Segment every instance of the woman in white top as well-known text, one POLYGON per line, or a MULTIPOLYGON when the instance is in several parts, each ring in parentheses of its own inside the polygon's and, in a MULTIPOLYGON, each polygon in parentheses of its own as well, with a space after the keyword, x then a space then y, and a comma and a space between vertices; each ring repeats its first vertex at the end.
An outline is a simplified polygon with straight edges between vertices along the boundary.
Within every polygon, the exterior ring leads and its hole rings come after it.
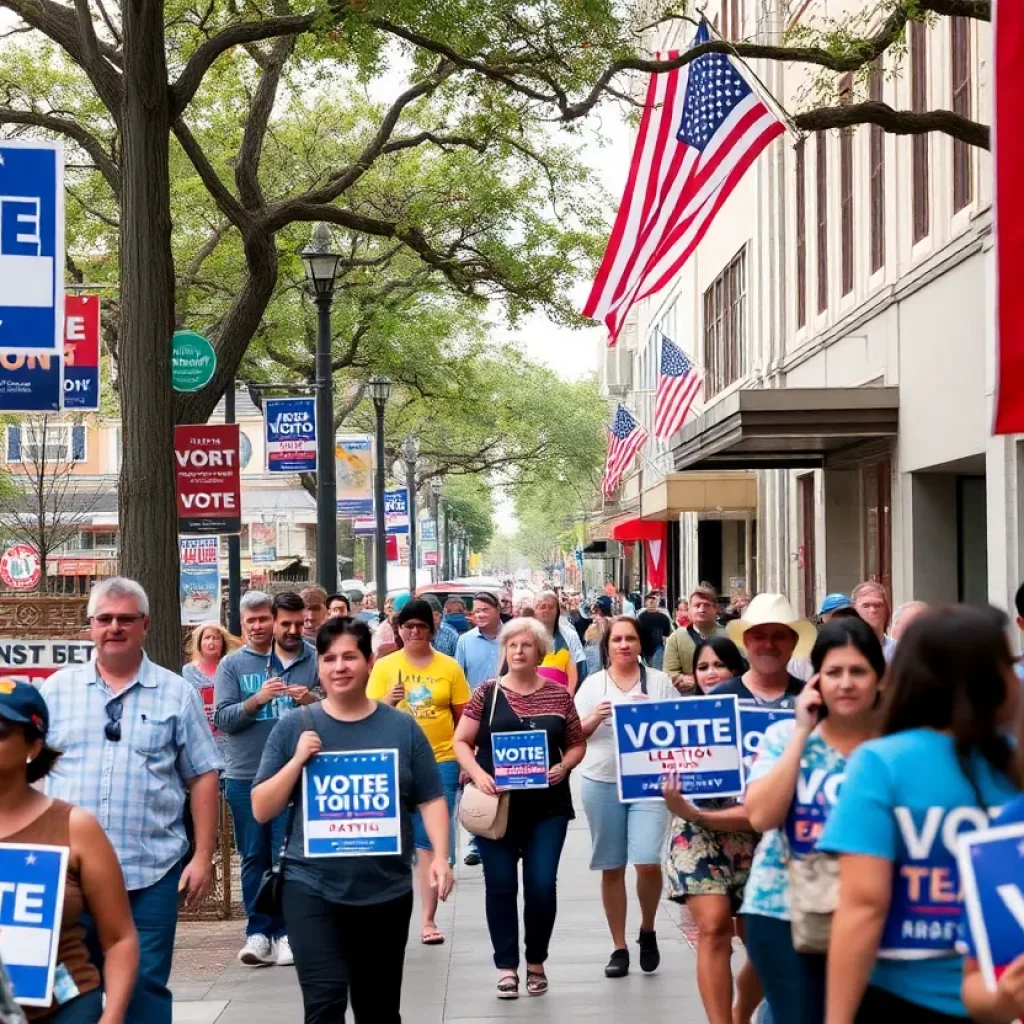
POLYGON ((582 776, 581 793, 592 841, 591 869, 602 871, 602 900, 615 949, 604 971, 607 977, 622 977, 628 973, 630 957, 626 941, 627 898, 625 880, 627 864, 633 863, 637 874, 637 892, 641 908, 640 965, 645 973, 656 970, 660 960, 655 931, 655 918, 662 891, 662 857, 669 815, 662 801, 619 802, 612 714, 613 704, 636 701, 675 699, 678 695, 666 673, 643 666, 640 661, 641 641, 636 619, 625 615, 612 619, 602 641, 603 670, 587 677, 574 699, 587 741, 587 751, 579 769, 582 776))

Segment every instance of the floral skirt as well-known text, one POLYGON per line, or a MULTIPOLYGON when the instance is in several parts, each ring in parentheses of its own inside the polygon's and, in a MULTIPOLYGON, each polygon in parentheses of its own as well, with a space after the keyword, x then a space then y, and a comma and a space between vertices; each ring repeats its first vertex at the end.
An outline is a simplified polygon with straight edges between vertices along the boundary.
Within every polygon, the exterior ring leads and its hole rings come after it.
POLYGON ((744 831, 727 832, 706 830, 675 816, 671 825, 665 870, 669 898, 677 902, 685 902, 687 897, 714 894, 729 896, 735 913, 742 903, 743 893, 758 839, 757 833, 744 831))

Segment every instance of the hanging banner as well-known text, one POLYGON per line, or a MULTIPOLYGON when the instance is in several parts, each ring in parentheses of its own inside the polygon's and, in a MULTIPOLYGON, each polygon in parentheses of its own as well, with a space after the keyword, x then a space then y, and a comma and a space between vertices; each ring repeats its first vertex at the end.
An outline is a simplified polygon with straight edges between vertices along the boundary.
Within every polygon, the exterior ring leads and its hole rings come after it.
POLYGON ((337 503, 338 516, 344 518, 373 515, 373 456, 371 439, 368 435, 342 436, 335 437, 337 503))
POLYGON ((87 664, 94 658, 94 646, 91 641, 55 639, 11 640, 1 639, 0 644, 0 676, 39 686, 52 674, 62 668, 87 664))
POLYGON ((179 537, 180 553, 180 577, 179 588, 182 625, 196 625, 220 618, 221 587, 220 564, 220 537, 179 537))
POLYGON ((235 534, 241 532, 241 506, 239 452, 239 428, 237 424, 219 425, 181 425, 175 427, 174 441, 178 522, 178 532, 182 534, 235 534))
MULTIPOLYGON (((385 491, 384 498, 386 534, 407 534, 409 530, 409 515, 408 490, 405 486, 385 491)), ((376 527, 375 520, 371 510, 371 515, 356 517, 353 524, 354 533, 362 535, 375 533, 376 527)))
POLYGON ((266 463, 267 471, 273 473, 288 473, 317 472, 316 399, 311 397, 281 399, 266 399, 264 403, 266 463))
POLYGON ((420 536, 422 545, 424 545, 424 550, 436 550, 437 536, 437 524, 435 519, 431 517, 425 517, 420 520, 420 536), (430 548, 425 547, 432 544, 430 548))
POLYGON ((278 540, 277 525, 272 523, 252 523, 249 528, 250 538, 250 557, 253 564, 274 564, 277 560, 277 546, 278 540))

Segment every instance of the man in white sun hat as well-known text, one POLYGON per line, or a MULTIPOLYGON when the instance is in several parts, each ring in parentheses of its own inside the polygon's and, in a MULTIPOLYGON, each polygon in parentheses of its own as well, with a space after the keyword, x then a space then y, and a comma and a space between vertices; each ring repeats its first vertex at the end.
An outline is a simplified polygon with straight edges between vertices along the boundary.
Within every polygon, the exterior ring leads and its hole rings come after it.
POLYGON ((816 640, 816 629, 807 619, 798 617, 786 597, 780 594, 762 593, 753 598, 741 617, 728 623, 727 635, 743 651, 751 667, 742 677, 730 680, 715 688, 715 694, 734 694, 742 700, 755 701, 759 706, 771 708, 791 708, 804 685, 804 681, 791 674, 788 668, 791 659, 807 657, 816 640))

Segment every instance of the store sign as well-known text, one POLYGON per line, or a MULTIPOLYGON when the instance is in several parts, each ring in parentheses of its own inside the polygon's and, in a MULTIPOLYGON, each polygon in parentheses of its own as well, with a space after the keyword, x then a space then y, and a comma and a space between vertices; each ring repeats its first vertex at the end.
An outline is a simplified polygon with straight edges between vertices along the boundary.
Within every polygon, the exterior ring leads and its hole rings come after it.
POLYGON ((290 473, 317 472, 317 446, 315 397, 282 399, 266 399, 264 404, 265 412, 265 440, 267 471, 273 473, 290 473))
POLYGON ((265 565, 274 564, 277 560, 278 533, 276 524, 258 523, 252 523, 249 528, 250 536, 250 558, 254 565, 261 564, 265 565))
POLYGON ((178 521, 178 532, 182 534, 235 534, 241 531, 241 504, 239 450, 239 428, 237 424, 220 425, 183 425, 175 427, 174 453, 175 463, 178 521))
POLYGON ((182 625, 196 625, 220 618, 221 587, 220 564, 220 537, 179 537, 180 559, 179 592, 181 612, 182 625))
POLYGON ((342 518, 373 517, 373 463, 371 438, 367 435, 337 436, 335 444, 337 500, 337 515, 342 518))
POLYGON ((62 668, 87 664, 94 658, 94 644, 89 640, 42 639, 36 640, 4 640, 0 641, 0 675, 39 686, 51 675, 62 668))
MULTIPOLYGON (((405 486, 385 491, 384 498, 386 534, 407 534, 409 530, 409 513, 408 490, 405 486)), ((353 526, 354 533, 362 535, 375 533, 376 525, 374 516, 372 515, 356 517, 353 526)))
POLYGON ((0 559, 0 579, 7 588, 13 590, 33 590, 38 586, 41 579, 41 564, 35 548, 27 544, 16 544, 4 551, 0 559))

